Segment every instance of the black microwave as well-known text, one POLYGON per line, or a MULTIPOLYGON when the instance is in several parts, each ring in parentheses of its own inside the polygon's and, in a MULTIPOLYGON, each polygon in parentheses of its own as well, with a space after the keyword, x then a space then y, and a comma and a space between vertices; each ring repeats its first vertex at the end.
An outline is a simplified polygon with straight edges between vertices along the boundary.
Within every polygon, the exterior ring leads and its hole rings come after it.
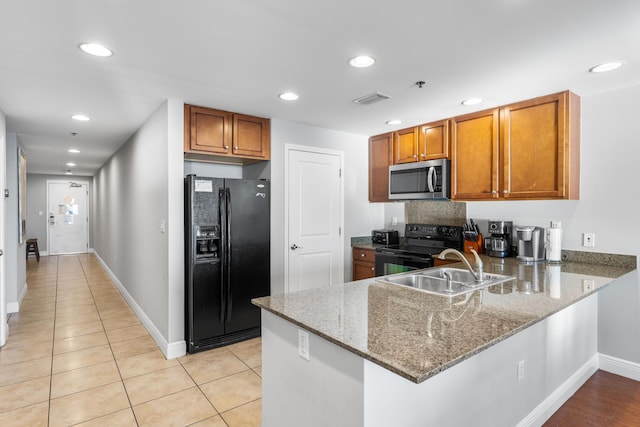
POLYGON ((450 195, 450 162, 447 158, 427 161, 392 165, 389 168, 389 200, 421 200, 438 199, 442 200, 449 199, 450 195))

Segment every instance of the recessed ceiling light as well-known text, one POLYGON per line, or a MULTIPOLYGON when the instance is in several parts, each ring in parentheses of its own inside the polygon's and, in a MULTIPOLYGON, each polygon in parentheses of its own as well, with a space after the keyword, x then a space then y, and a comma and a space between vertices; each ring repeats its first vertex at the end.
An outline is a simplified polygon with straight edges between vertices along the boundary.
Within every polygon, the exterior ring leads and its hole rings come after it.
POLYGON ((101 57, 109 57, 113 55, 113 52, 109 49, 99 44, 93 43, 82 43, 77 46, 84 52, 91 55, 101 57))
POLYGON ((296 93, 290 92, 284 92, 279 95, 279 98, 284 100, 291 101, 297 100, 299 97, 296 93))
POLYGON ((460 103, 463 105, 468 106, 476 105, 479 104, 483 102, 483 99, 479 98, 470 98, 468 99, 464 100, 460 103))
POLYGON ((65 175, 74 175, 72 174, 74 173, 69 170, 65 172, 65 175))
POLYGON ((80 150, 74 149, 69 149, 68 152, 71 153, 80 153, 80 150))
POLYGON ((590 72, 595 73, 605 72, 614 70, 622 66, 624 62, 618 61, 614 61, 616 62, 610 62, 597 65, 589 69, 590 72))
POLYGON ((72 162, 68 162, 67 164, 66 162, 66 166, 72 167, 76 166, 76 164, 72 162))
POLYGON ((90 117, 89 117, 85 115, 79 114, 75 114, 77 115, 72 115, 71 118, 78 121, 90 121, 90 117))
POLYGON ((372 57, 367 55, 360 55, 362 56, 357 56, 350 59, 348 63, 352 66, 358 68, 364 68, 372 66, 375 62, 375 58, 372 57))
POLYGON ((386 122, 386 124, 391 125, 397 125, 402 123, 402 120, 394 119, 395 120, 390 120, 386 122))

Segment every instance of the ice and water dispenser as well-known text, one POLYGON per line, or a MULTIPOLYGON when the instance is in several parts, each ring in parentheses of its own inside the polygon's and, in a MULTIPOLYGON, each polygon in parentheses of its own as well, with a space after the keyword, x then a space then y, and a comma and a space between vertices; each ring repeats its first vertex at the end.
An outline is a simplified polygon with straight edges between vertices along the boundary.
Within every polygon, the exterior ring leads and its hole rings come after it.
POLYGON ((220 227, 216 225, 214 226, 195 226, 195 256, 196 260, 202 260, 215 258, 219 258, 220 234, 220 227))

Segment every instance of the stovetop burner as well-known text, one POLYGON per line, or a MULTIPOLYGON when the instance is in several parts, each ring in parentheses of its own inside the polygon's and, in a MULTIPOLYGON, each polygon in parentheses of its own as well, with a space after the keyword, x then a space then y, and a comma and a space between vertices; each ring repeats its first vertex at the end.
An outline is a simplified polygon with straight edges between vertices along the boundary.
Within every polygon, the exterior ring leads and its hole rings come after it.
POLYGON ((453 226, 422 224, 406 224, 404 241, 400 244, 387 246, 379 250, 388 253, 394 253, 406 255, 415 255, 428 257, 439 253, 446 248, 452 248, 463 251, 464 243, 463 228, 459 226, 453 226))

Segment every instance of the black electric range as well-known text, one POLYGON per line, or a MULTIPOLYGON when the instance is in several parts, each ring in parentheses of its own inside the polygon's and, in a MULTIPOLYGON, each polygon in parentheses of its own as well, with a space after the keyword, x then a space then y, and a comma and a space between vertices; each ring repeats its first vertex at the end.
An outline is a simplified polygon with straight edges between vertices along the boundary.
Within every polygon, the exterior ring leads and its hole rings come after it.
POLYGON ((380 276, 404 272, 412 270, 433 267, 434 265, 433 257, 447 248, 453 248, 461 251, 464 247, 463 227, 457 226, 422 224, 405 224, 405 237, 399 244, 376 248, 375 255, 375 276, 380 276))

